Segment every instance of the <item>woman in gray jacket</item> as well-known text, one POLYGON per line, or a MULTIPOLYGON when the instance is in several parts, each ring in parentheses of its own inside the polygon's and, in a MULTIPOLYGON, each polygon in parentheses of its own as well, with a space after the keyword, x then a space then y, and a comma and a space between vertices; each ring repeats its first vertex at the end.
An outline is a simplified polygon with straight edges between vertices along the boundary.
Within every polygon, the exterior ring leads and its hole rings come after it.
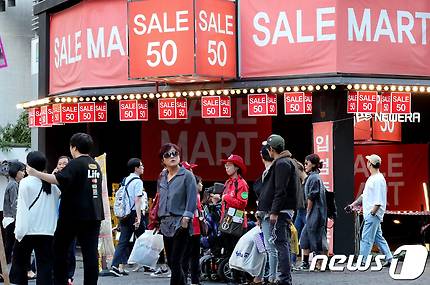
POLYGON ((310 251, 320 255, 324 251, 323 240, 326 234, 327 208, 325 193, 325 188, 319 174, 320 170, 319 170, 323 165, 318 154, 310 154, 305 159, 305 171, 309 174, 305 182, 305 194, 307 203, 306 208, 306 223, 302 231, 300 239, 300 245, 303 251, 303 261, 300 269, 306 270, 309 269, 309 257, 310 251))
POLYGON ((164 169, 161 173, 158 182, 159 202, 158 217, 160 221, 160 230, 162 234, 167 257, 167 262, 171 270, 171 274, 170 285, 183 285, 187 284, 183 269, 184 256, 187 242, 193 232, 192 219, 196 210, 197 200, 197 184, 193 174, 180 165, 180 149, 176 144, 167 143, 161 147, 159 155, 164 169))

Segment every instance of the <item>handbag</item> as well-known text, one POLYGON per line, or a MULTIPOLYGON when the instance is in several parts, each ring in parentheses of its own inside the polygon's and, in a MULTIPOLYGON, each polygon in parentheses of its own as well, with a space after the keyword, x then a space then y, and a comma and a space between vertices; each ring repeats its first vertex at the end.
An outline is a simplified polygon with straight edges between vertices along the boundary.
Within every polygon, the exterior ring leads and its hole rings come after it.
POLYGON ((225 234, 228 234, 239 237, 243 235, 244 212, 245 211, 234 209, 236 208, 229 207, 225 214, 223 218, 219 227, 220 231, 225 234))

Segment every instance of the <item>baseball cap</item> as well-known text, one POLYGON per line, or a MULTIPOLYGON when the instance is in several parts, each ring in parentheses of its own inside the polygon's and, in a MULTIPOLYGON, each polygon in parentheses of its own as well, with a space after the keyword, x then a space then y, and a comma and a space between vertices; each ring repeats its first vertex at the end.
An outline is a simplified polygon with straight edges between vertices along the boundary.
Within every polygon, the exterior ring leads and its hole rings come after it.
POLYGON ((276 134, 273 134, 269 136, 265 142, 263 142, 263 145, 267 144, 273 148, 277 149, 281 148, 283 151, 285 148, 285 141, 281 136, 276 134))
POLYGON ((376 165, 378 162, 380 165, 382 160, 381 160, 380 156, 379 156, 375 154, 371 154, 371 155, 366 156, 366 158, 372 165, 376 165))

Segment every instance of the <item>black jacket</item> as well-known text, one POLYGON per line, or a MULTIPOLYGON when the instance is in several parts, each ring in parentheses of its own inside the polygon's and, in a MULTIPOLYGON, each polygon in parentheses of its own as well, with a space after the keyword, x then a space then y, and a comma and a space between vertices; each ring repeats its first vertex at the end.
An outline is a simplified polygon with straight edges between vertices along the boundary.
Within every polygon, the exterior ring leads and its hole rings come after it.
POLYGON ((258 210, 277 214, 283 210, 295 210, 297 203, 296 192, 297 194, 297 179, 298 179, 295 166, 290 157, 291 153, 288 151, 284 151, 279 158, 274 161, 267 174, 263 182, 262 188, 258 200, 258 210))

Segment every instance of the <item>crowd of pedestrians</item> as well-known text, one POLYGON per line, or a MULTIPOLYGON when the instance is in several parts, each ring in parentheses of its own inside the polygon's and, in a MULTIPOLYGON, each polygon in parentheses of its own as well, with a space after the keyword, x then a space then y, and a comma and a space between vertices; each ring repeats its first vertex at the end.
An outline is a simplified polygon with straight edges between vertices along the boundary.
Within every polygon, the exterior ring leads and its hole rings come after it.
MULTIPOLYGON (((249 187, 245 179, 247 168, 241 155, 233 154, 222 161, 227 178, 221 193, 202 194, 203 182, 201 177, 194 174, 195 165, 181 160, 181 148, 173 143, 162 144, 159 154, 161 169, 157 182, 157 192, 152 204, 152 208, 148 210, 148 199, 142 179, 144 165, 140 158, 130 158, 127 165, 129 175, 122 182, 131 212, 120 219, 118 227, 120 235, 110 267, 111 276, 119 277, 130 274, 126 269, 130 248, 130 241, 135 240, 149 228, 163 235, 164 248, 158 262, 158 269, 142 267, 154 276, 162 275, 170 278, 170 285, 200 284, 201 270, 199 262, 202 252, 201 239, 208 234, 208 224, 203 204, 219 205, 218 226, 215 234, 219 237, 223 256, 234 255, 235 246, 253 224, 248 218, 254 219, 261 230, 268 263, 255 277, 232 268, 228 281, 233 283, 293 285, 291 270, 309 270, 311 254, 328 254, 326 189, 319 173, 323 166, 318 154, 307 155, 303 164, 293 158, 282 136, 272 134, 262 142, 260 154, 265 169, 253 186, 257 199, 256 205, 249 205, 249 187), (293 254, 291 238, 300 242, 301 254, 293 254), (248 217, 246 207, 257 208, 255 217, 248 217), (146 212, 150 213, 150 224, 146 223, 146 212), (291 234, 297 231, 297 236, 291 234)), ((72 284, 76 265, 75 254, 76 243, 80 244, 84 266, 84 285, 97 284, 98 276, 98 241, 101 222, 104 218, 101 188, 102 178, 100 167, 89 154, 93 144, 92 137, 81 132, 71 136, 69 148, 72 159, 65 156, 60 157, 53 173, 47 173, 46 158, 42 152, 34 151, 28 154, 26 163, 12 162, 9 166, 10 181, 5 192, 2 224, 5 230, 5 247, 7 262, 11 264, 10 277, 13 284, 25 284, 35 275, 37 284, 47 285, 52 284, 61 285, 72 284), (36 261, 32 266, 32 251, 36 261)), ((376 155, 367 156, 370 175, 362 195, 344 210, 351 211, 362 203, 365 221, 360 248, 365 263, 374 242, 386 256, 386 265, 391 262, 392 256, 382 233, 380 225, 386 208, 386 182, 379 170, 381 159, 376 155)))

